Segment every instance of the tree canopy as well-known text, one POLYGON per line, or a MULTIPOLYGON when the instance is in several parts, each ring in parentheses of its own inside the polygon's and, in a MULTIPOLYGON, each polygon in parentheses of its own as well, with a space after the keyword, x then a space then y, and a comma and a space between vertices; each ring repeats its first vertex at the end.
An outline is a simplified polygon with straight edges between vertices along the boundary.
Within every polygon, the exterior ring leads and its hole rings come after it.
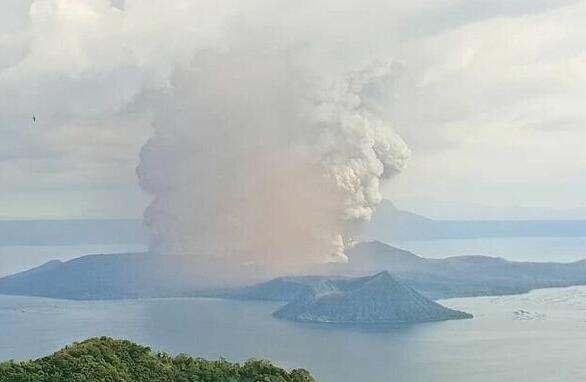
POLYGON ((242 364, 229 362, 223 359, 211 361, 182 354, 174 357, 164 353, 154 353, 150 348, 135 344, 129 341, 103 337, 90 339, 67 347, 47 357, 25 362, 16 362, 12 361, 0 363, 0 382, 7 382, 315 382, 308 372, 302 369, 295 369, 289 372, 263 360, 250 360, 242 364))

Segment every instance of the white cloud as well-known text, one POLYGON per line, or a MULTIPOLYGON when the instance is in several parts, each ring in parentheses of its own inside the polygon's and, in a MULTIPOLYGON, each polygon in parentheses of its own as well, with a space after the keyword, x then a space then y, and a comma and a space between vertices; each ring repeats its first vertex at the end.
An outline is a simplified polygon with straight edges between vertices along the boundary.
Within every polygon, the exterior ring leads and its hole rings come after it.
POLYGON ((406 197, 416 195, 439 199, 505 205, 557 205, 568 207, 584 204, 580 191, 586 186, 586 178, 583 172, 586 160, 582 147, 586 134, 586 110, 582 105, 586 95, 586 54, 585 27, 586 4, 581 2, 542 12, 483 20, 422 39, 413 50, 412 60, 422 65, 407 86, 406 104, 417 104, 417 111, 422 111, 423 117, 415 119, 401 113, 403 132, 414 147, 414 162, 396 187, 395 195, 406 197))
MULTIPOLYGON (((38 0, 24 6, 15 2, 2 3, 2 15, 22 21, 0 30, 0 46, 4 49, 0 66, 0 129, 3 138, 0 142, 0 182, 3 186, 5 197, 37 189, 39 195, 61 189, 65 195, 77 187, 82 195, 87 188, 99 189, 117 187, 131 190, 119 198, 137 198, 139 193, 138 187, 128 187, 136 183, 135 172, 140 147, 151 133, 149 108, 138 104, 145 89, 163 86, 175 65, 190 58, 196 46, 201 47, 214 40, 222 24, 224 10, 206 2, 176 1, 171 4, 165 1, 126 1, 124 12, 105 0, 38 0), (193 18, 205 11, 207 21, 196 25, 193 18), (34 113, 37 121, 31 121, 34 113)), ((8 207, 0 210, 11 216, 20 214, 8 207)), ((41 208, 32 196, 30 209, 41 208)), ((135 216, 139 211, 128 211, 135 216)))
MULTIPOLYGON (((583 204, 580 191, 586 184, 581 143, 585 138, 586 46, 586 2, 573 0, 528 0, 354 1, 326 0, 308 3, 254 0, 238 1, 142 0, 4 0, 0 5, 0 178, 4 200, 26 194, 27 217, 43 207, 36 195, 78 195, 80 201, 89 188, 106 197, 92 199, 90 211, 119 204, 111 190, 122 190, 119 199, 135 200, 140 194, 134 174, 139 148, 151 132, 148 89, 163 87, 176 64, 188 61, 196 51, 218 43, 226 28, 249 23, 298 48, 295 58, 322 72, 343 72, 376 59, 393 58, 403 63, 403 69, 389 84, 392 90, 385 106, 389 117, 415 151, 410 168, 390 185, 388 192, 402 197, 412 195, 452 200, 461 198, 471 202, 490 200, 496 204, 583 204), (33 112, 39 117, 34 125, 31 119, 33 112)), ((16 216, 20 213, 6 202, 0 215, 16 216)), ((83 214, 81 206, 76 212, 64 207, 64 215, 83 214)), ((139 206, 127 213, 138 214, 139 206)))

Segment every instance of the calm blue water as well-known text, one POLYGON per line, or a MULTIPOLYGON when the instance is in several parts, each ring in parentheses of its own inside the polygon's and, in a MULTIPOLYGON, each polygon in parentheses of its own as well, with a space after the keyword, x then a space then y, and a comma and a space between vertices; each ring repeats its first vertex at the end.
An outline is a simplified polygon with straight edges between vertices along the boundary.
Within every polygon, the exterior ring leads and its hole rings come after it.
MULTIPOLYGON (((223 357, 238 361, 253 357, 268 358, 285 367, 306 367, 322 382, 379 381, 416 382, 430 380, 437 382, 506 381, 569 382, 586 381, 586 287, 534 291, 527 295, 507 297, 456 299, 445 301, 446 305, 476 314, 476 319, 382 329, 354 328, 296 324, 273 319, 270 314, 279 304, 205 299, 177 299, 100 302, 81 302, 22 297, 0 296, 0 359, 23 359, 45 355, 73 341, 101 335, 129 338, 157 349, 174 353, 184 352, 209 358, 223 357)), ((585 258, 586 238, 508 238, 504 239, 455 240, 394 243, 425 257, 441 257, 469 254, 484 254, 525 261, 572 261, 585 258)), ((0 276, 39 265, 51 259, 65 260, 90 253, 134 252, 145 250, 143 245, 83 245, 85 246, 0 247, 0 276)))
POLYGON ((586 258, 586 237, 551 238, 537 237, 515 237, 513 238, 493 238, 438 240, 420 241, 396 241, 389 244, 411 251, 423 257, 436 258, 465 255, 477 255, 496 256, 516 261, 536 261, 571 262, 586 258))
POLYGON ((0 359, 23 359, 45 355, 73 341, 100 335, 129 338, 157 349, 175 353, 184 352, 209 358, 224 357, 238 361, 253 357, 268 358, 285 367, 306 367, 322 382, 392 381, 403 382, 485 382, 492 381, 575 382, 586 380, 586 287, 534 291, 527 295, 507 297, 455 299, 444 301, 447 305, 476 314, 476 319, 372 330, 291 323, 273 319, 270 314, 279 304, 205 299, 166 299, 102 302, 80 302, 21 297, 0 296, 0 359))

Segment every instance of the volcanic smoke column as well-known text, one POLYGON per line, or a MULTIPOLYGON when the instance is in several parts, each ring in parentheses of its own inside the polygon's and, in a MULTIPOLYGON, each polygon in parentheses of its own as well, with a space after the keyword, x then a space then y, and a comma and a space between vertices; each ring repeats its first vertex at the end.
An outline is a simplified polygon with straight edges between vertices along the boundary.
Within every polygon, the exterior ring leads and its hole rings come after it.
POLYGON ((197 55, 190 66, 176 71, 166 92, 156 104, 153 136, 142 149, 138 171, 141 186, 155 198, 145 213, 145 219, 152 231, 152 251, 167 255, 192 256, 196 267, 215 269, 221 264, 254 267, 292 273, 311 263, 345 260, 344 251, 359 224, 368 220, 381 199, 380 183, 403 169, 410 154, 404 142, 376 112, 376 96, 392 71, 392 65, 381 65, 338 78, 321 79, 294 66, 286 53, 268 49, 235 48, 218 52, 208 51, 197 55))

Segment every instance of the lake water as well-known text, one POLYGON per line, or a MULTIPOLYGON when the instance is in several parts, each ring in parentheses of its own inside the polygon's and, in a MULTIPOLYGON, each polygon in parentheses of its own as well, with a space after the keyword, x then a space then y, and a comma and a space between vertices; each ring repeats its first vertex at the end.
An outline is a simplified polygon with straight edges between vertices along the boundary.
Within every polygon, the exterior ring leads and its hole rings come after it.
POLYGON ((101 335, 128 338, 156 349, 176 353, 183 352, 208 358, 224 357, 238 361, 252 357, 267 358, 285 367, 306 367, 322 382, 376 382, 380 381, 415 382, 486 382, 490 381, 577 382, 586 380, 586 287, 541 290, 518 296, 472 298, 445 300, 443 304, 476 314, 474 319, 388 328, 360 328, 299 324, 272 319, 271 314, 280 304, 207 299, 153 299, 147 300, 80 302, 26 297, 0 296, 0 359, 23 359, 45 355, 73 341, 101 335))
POLYGON ((545 237, 513 237, 511 238, 490 238, 468 239, 435 240, 421 241, 396 241, 389 244, 408 250, 420 256, 432 258, 443 258, 451 256, 472 255, 498 256, 515 261, 538 261, 571 262, 586 259, 586 237, 549 238, 545 237))

